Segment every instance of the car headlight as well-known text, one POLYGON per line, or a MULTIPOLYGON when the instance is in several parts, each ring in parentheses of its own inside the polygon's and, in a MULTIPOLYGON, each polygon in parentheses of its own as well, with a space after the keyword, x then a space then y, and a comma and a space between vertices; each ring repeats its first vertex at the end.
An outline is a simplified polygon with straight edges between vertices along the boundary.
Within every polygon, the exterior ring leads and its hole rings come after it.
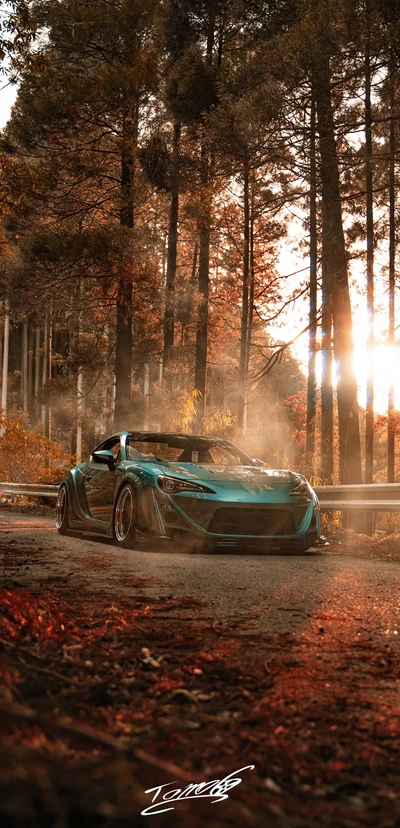
POLYGON ((162 475, 158 477, 158 485, 161 490, 167 494, 171 494, 188 491, 194 491, 206 493, 211 493, 215 494, 214 490, 200 484, 183 480, 176 478, 162 475))
POLYGON ((309 485, 306 481, 301 481, 300 483, 296 484, 290 493, 291 496, 300 497, 305 497, 311 500, 311 491, 309 485))

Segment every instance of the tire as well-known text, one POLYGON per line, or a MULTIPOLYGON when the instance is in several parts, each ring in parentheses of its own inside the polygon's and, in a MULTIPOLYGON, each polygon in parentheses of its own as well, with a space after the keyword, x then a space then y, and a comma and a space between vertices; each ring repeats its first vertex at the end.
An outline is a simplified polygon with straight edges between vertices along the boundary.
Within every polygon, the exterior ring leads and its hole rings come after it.
POLYGON ((114 510, 113 521, 113 535, 115 543, 122 548, 132 548, 136 539, 137 515, 137 502, 135 493, 131 484, 125 483, 121 488, 118 494, 114 510))
POLYGON ((56 503, 56 527, 60 535, 66 535, 70 529, 69 518, 69 499, 68 490, 66 485, 62 485, 58 492, 56 503))

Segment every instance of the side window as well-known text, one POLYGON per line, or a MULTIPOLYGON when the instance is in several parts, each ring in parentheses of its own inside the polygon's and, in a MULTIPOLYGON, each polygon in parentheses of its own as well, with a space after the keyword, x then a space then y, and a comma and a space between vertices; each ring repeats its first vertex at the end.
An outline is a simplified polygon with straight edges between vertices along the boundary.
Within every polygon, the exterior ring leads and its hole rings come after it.
POLYGON ((106 442, 104 448, 112 451, 116 462, 119 462, 121 454, 121 443, 120 438, 114 438, 106 442))
POLYGON ((119 462, 121 457, 121 442, 119 437, 115 437, 109 439, 99 446, 97 450, 107 450, 112 451, 116 462, 119 462))

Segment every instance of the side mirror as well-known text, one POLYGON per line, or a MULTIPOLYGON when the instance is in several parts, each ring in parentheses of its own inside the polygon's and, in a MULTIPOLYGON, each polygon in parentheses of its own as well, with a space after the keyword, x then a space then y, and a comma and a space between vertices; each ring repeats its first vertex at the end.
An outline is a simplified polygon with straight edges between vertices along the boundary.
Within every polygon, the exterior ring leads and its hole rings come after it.
POLYGON ((112 451, 103 449, 93 452, 92 456, 93 462, 98 463, 102 463, 107 464, 110 470, 114 470, 116 465, 115 459, 112 451))
POLYGON ((259 467, 263 467, 267 464, 265 462, 260 459, 256 458, 254 458, 252 459, 254 464, 259 467))

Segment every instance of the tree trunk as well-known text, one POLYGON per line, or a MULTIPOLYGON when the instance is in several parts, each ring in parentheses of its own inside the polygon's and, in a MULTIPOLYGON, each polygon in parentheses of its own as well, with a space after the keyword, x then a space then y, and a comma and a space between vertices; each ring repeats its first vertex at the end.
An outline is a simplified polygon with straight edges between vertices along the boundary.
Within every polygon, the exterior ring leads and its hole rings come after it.
POLYGON ((2 415, 7 416, 7 402, 8 380, 9 350, 10 320, 8 304, 7 299, 5 302, 4 329, 3 359, 2 368, 2 390, 1 401, 2 415))
POLYGON ((72 341, 74 348, 79 360, 76 381, 76 419, 75 424, 76 436, 74 441, 74 445, 77 465, 82 459, 82 419, 84 403, 83 390, 83 367, 81 362, 80 345, 82 329, 82 320, 84 293, 84 288, 83 279, 79 277, 79 281, 76 287, 78 309, 77 318, 77 327, 75 335, 72 341))
POLYGON ((82 424, 83 402, 83 368, 79 364, 77 376, 77 384, 76 388, 77 392, 77 402, 76 433, 76 464, 80 463, 82 460, 82 424))
POLYGON ((361 483, 361 455, 357 392, 357 383, 353 366, 352 321, 347 266, 340 197, 339 175, 331 98, 329 57, 322 54, 319 61, 315 87, 318 124, 322 194, 322 219, 324 227, 325 253, 328 286, 331 290, 334 331, 334 352, 337 369, 337 385, 339 432, 339 474, 341 483, 361 483))
MULTIPOLYGON (((207 193, 205 193, 204 213, 201 220, 199 242, 199 260, 198 283, 199 300, 198 305, 198 317, 196 339, 195 366, 194 386, 198 396, 196 400, 196 421, 198 429, 201 429, 205 413, 205 406, 207 371, 208 319, 209 307, 209 261, 211 206, 207 193)), ((205 191, 208 185, 209 175, 209 161, 204 143, 201 148, 202 164, 202 184, 205 191)))
POLYGON ((173 182, 171 190, 168 237, 166 280, 165 312, 164 321, 164 338, 163 361, 165 367, 168 363, 174 343, 175 297, 175 283, 176 277, 177 255, 178 223, 179 199, 179 180, 178 175, 179 151, 181 132, 181 124, 176 121, 174 125, 173 144, 173 182))
MULTIPOLYGON (((249 286, 248 311, 247 334, 246 349, 245 372, 245 376, 248 377, 252 338, 254 310, 254 295, 255 285, 254 272, 255 268, 254 263, 254 209, 255 187, 255 176, 253 171, 251 186, 250 213, 249 244, 249 286)), ((249 391, 245 389, 244 412, 243 432, 245 435, 247 431, 248 415, 248 397, 249 391)))
POLYGON ((144 405, 143 424, 143 428, 145 431, 149 430, 150 422, 150 364, 145 362, 144 367, 144 376, 143 389, 144 405))
MULTIPOLYGON (((44 389, 46 385, 47 373, 47 358, 48 336, 48 320, 46 316, 44 327, 43 351, 42 372, 42 388, 44 389)), ((43 428, 44 434, 45 432, 46 408, 46 402, 42 402, 41 417, 43 428)))
MULTIPOLYGON (((365 483, 373 483, 374 419, 374 382, 373 367, 374 345, 374 254, 373 201, 372 146, 371 121, 371 74, 369 44, 368 40, 365 56, 365 153, 366 213, 366 240, 367 250, 366 254, 367 298, 367 373, 366 396, 365 456, 365 483)), ((366 530, 372 531, 372 516, 366 530)))
POLYGON ((306 439, 306 467, 308 473, 312 472, 314 465, 315 443, 316 397, 317 391, 316 368, 316 320, 317 298, 317 218, 316 195, 316 118, 314 93, 312 88, 310 123, 310 248, 309 252, 310 258, 309 328, 309 344, 307 390, 306 439))
POLYGON ((209 282, 209 258, 210 230, 208 224, 203 224, 200 231, 199 249, 199 270, 198 289, 200 296, 198 307, 198 321, 196 339, 195 374, 194 382, 195 388, 199 395, 197 402, 197 423, 200 428, 203 421, 205 412, 205 406, 207 362, 208 318, 209 282))
POLYGON ((191 282, 194 287, 197 281, 197 267, 199 247, 199 242, 197 238, 194 245, 192 264, 191 278, 191 282))
MULTIPOLYGON (((208 156, 205 140, 203 140, 201 148, 201 183, 204 194, 203 203, 204 211, 201 219, 199 245, 199 281, 198 288, 200 296, 198 311, 198 322, 196 340, 195 373, 194 383, 198 396, 196 403, 196 416, 197 428, 201 429, 204 420, 206 396, 207 366, 208 326, 209 302, 209 259, 211 215, 211 196, 208 191, 210 175, 210 168, 212 164, 208 156)), ((214 46, 215 32, 215 11, 211 8, 210 13, 206 49, 206 61, 211 65, 214 46)))
MULTIPOLYGON (((390 78, 390 147, 389 170, 389 308, 388 343, 394 358, 395 336, 395 262, 396 240, 395 205, 395 171, 396 143, 395 126, 396 122, 395 101, 395 75, 394 62, 389 66, 390 78)), ((387 469, 387 479, 389 483, 395 482, 395 454, 394 399, 394 374, 392 371, 388 394, 387 469)))
POLYGON ((254 307, 255 273, 254 246, 254 224, 255 212, 254 208, 255 190, 255 181, 254 170, 253 173, 251 191, 250 227, 250 250, 249 273, 249 315, 248 320, 246 362, 246 374, 248 375, 252 338, 253 327, 254 307))
POLYGON ((33 396, 33 365, 34 343, 34 331, 32 327, 29 327, 28 332, 28 381, 27 385, 28 403, 28 408, 33 396))
POLYGON ((39 410, 40 412, 38 397, 39 399, 40 383, 40 363, 41 355, 40 351, 41 337, 41 330, 37 326, 35 334, 35 351, 34 374, 34 382, 35 414, 36 418, 40 417, 39 416, 39 410))
POLYGON ((334 462, 333 453, 334 433, 332 373, 332 325, 331 298, 327 275, 327 269, 325 257, 325 251, 324 228, 322 238, 322 307, 323 315, 321 323, 321 333, 322 343, 321 347, 322 365, 321 388, 321 449, 320 476, 325 484, 332 484, 333 480, 334 462))
POLYGON ((51 311, 46 319, 44 333, 44 353, 43 364, 42 383, 45 388, 46 400, 42 407, 42 419, 44 436, 51 437, 51 416, 50 393, 50 388, 52 372, 52 320, 51 311))
MULTIPOLYGON (((131 409, 132 393, 131 389, 132 377, 132 297, 133 293, 132 284, 132 262, 125 261, 118 281, 117 298, 115 374, 116 379, 115 388, 114 429, 126 428, 131 416, 131 409)), ((121 194, 120 225, 129 229, 133 229, 134 223, 134 200, 133 196, 134 178, 134 148, 137 135, 137 106, 136 113, 125 116, 123 126, 121 161, 121 194)))
POLYGON ((190 324, 196 312, 194 297, 198 289, 199 280, 198 267, 199 240, 197 237, 194 243, 191 273, 189 284, 189 294, 187 300, 187 305, 185 313, 185 321, 182 325, 181 340, 181 346, 184 346, 185 342, 188 337, 190 338, 190 324))
POLYGON ((22 336, 21 359, 21 394, 22 410, 27 414, 28 408, 28 326, 25 320, 22 324, 22 336))
POLYGON ((243 432, 244 422, 245 401, 246 387, 246 358, 248 334, 249 302, 249 269, 250 247, 250 214, 249 191, 249 165, 247 159, 244 164, 243 175, 244 220, 243 231, 244 242, 243 253, 242 303, 241 316, 240 352, 239 361, 238 395, 237 404, 237 425, 243 432))

